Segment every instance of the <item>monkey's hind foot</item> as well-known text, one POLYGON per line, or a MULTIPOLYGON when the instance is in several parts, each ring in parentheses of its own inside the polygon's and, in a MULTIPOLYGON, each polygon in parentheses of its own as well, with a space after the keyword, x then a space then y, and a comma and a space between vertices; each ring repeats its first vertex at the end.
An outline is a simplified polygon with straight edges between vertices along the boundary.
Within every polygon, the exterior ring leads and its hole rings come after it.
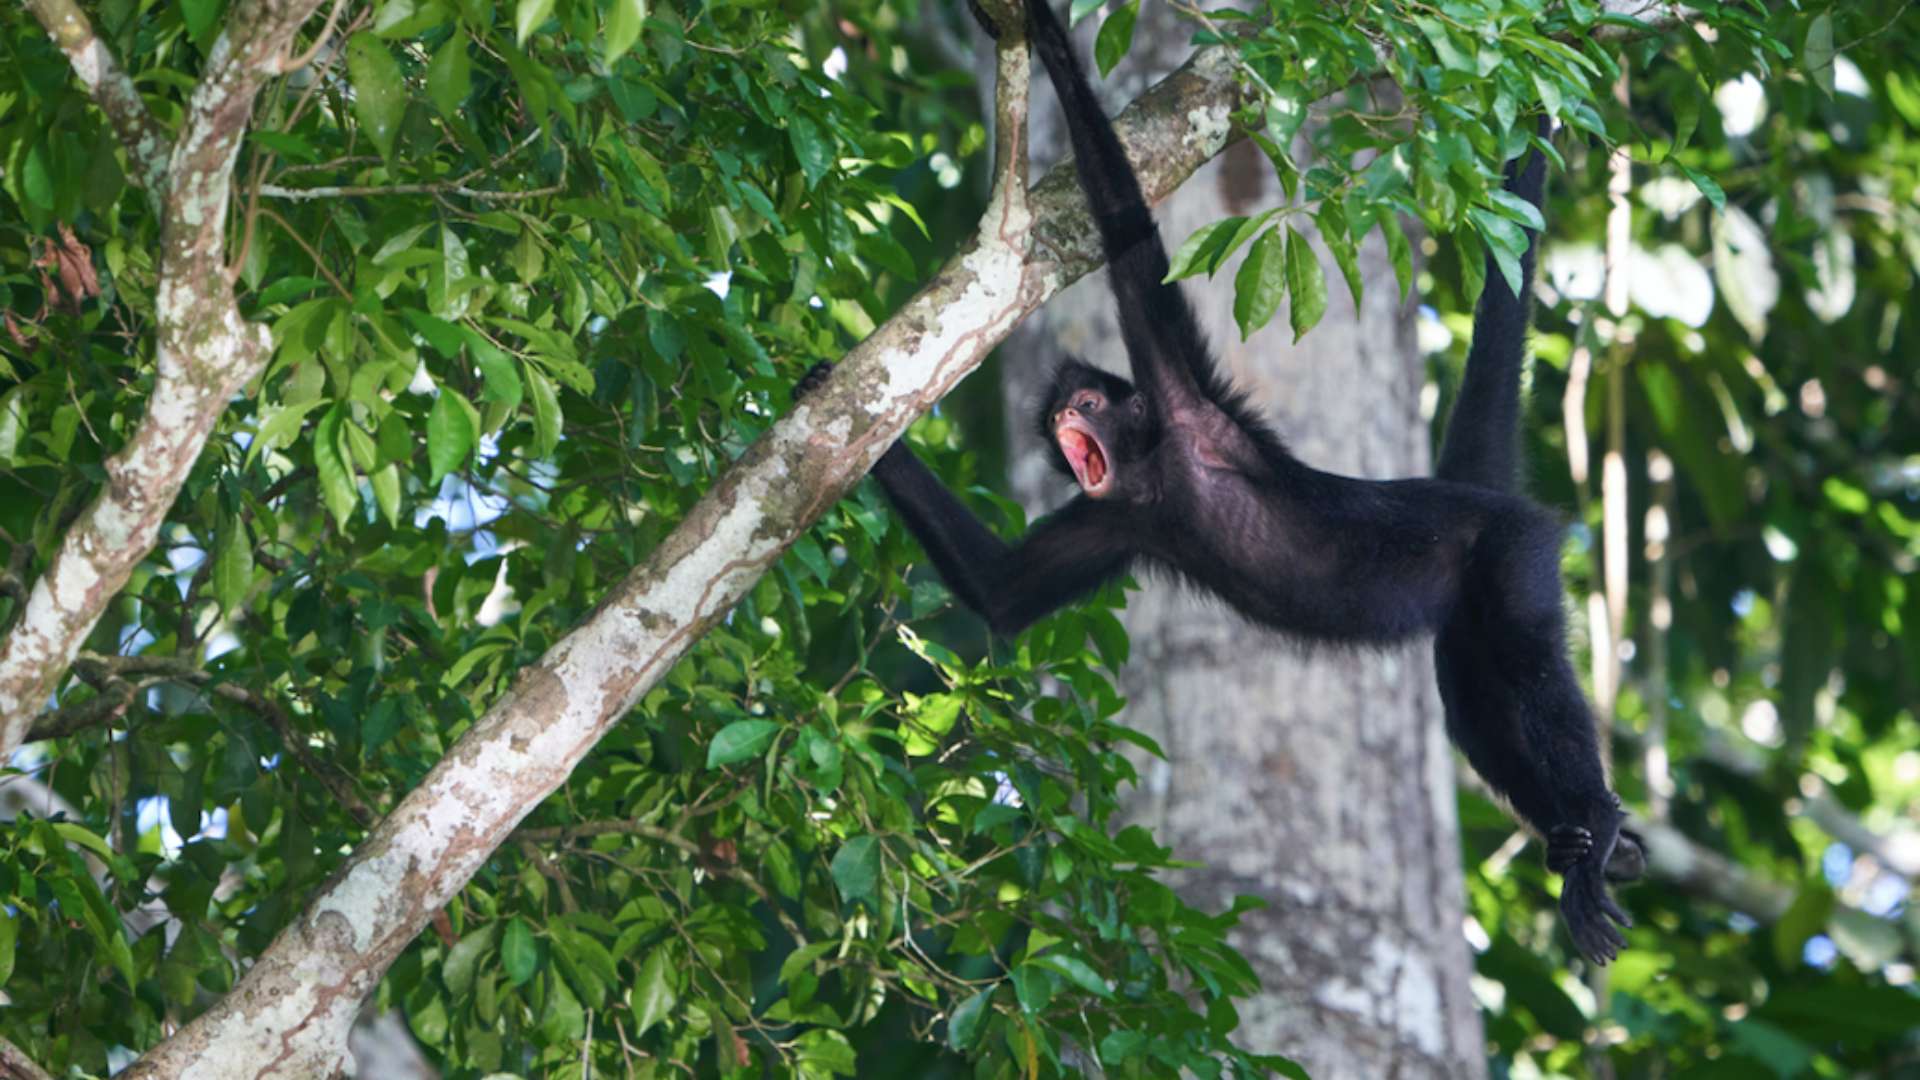
POLYGON ((1563 875, 1588 858, 1594 847, 1593 833, 1585 827, 1562 824, 1554 827, 1547 832, 1546 866, 1555 873, 1563 875))
MULTIPOLYGON (((1601 823, 1599 835, 1585 827, 1569 825, 1556 826, 1548 832, 1547 866, 1563 876, 1560 904, 1562 915, 1577 948, 1592 964, 1607 965, 1627 943, 1619 928, 1631 927, 1631 919, 1609 894, 1607 870, 1625 838, 1616 819, 1601 823)), ((1629 841, 1641 856, 1636 837, 1629 841)))
POLYGON ((798 402, 822 385, 831 373, 834 365, 828 361, 821 361, 810 368, 794 386, 791 391, 791 399, 798 402))
POLYGON ((967 0, 969 9, 977 22, 988 37, 997 41, 1001 35, 996 21, 990 17, 981 5, 978 0, 967 0))

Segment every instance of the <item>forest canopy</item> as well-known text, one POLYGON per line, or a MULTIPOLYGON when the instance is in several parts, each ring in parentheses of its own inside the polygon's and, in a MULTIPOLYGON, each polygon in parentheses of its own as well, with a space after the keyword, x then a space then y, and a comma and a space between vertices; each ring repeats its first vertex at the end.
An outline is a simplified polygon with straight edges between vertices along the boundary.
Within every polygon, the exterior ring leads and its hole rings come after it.
MULTIPOLYGON (((962 4, 490 0, 30 0, 0 13, 0 370, 0 1061, 22 1075, 212 1075, 337 1069, 365 1002, 444 1075, 1304 1075, 1280 1047, 1240 1045, 1237 1011, 1260 987, 1230 936, 1244 903, 1202 911, 1176 891, 1182 858, 1123 812, 1155 743, 1129 724, 1114 679, 1131 652, 1118 588, 995 643, 956 608, 863 472, 897 436, 1012 530, 994 399, 945 395, 1023 317, 1096 265, 1090 225, 1065 171, 1024 178, 1027 61, 980 36, 962 4), (817 361, 839 361, 853 389, 793 411, 789 386, 817 361)), ((1793 1076, 1899 1075, 1920 1056, 1913 879, 1920 874, 1920 589, 1920 333, 1905 316, 1920 265, 1920 49, 1908 2, 1618 6, 1502 0, 1346 6, 1276 0, 1242 11, 1173 6, 1193 56, 1119 121, 1156 201, 1229 145, 1251 141, 1289 199, 1167 240, 1190 290, 1230 290, 1242 335, 1277 320, 1308 341, 1372 243, 1419 304, 1435 402, 1452 393, 1487 255, 1513 279, 1531 211, 1500 191, 1501 167, 1547 114, 1559 124, 1527 430, 1535 492, 1572 521, 1565 562, 1623 793, 1655 843, 1652 882, 1628 895, 1638 924, 1603 996, 1568 970, 1548 876, 1489 801, 1460 795, 1474 992, 1498 1075, 1793 1076)), ((1132 48, 1140 4, 1074 3, 1103 74, 1132 48)))

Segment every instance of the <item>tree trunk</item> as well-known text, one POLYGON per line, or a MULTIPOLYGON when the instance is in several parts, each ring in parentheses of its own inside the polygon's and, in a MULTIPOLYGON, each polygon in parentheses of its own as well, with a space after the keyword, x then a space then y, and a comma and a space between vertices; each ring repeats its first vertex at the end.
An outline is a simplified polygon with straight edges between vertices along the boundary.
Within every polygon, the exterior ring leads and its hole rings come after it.
MULTIPOLYGON (((1122 680, 1131 702, 1123 719, 1161 742, 1168 760, 1141 762, 1143 781, 1133 811, 1181 856, 1205 862, 1178 882, 1188 900, 1213 911, 1245 893, 1269 905, 1243 917, 1236 943, 1258 971, 1266 992, 1243 1006, 1239 1040, 1250 1049, 1287 1054, 1320 1079, 1484 1076, 1481 1024, 1469 990, 1451 753, 1444 735, 1427 641, 1379 652, 1304 655, 1213 602, 1160 580, 1147 580, 1125 613, 1134 651, 1122 680)), ((1318 468, 1379 479, 1427 473, 1430 437, 1418 403, 1424 378, 1413 339, 1413 306, 1403 301, 1377 236, 1360 255, 1366 295, 1358 315, 1328 257, 1331 300, 1326 318, 1297 348, 1283 316, 1243 344, 1231 319, 1233 266, 1187 286, 1227 373, 1271 416, 1295 453, 1318 468)), ((1016 488, 1031 502, 1052 505, 1063 495, 1025 421, 1047 372, 1063 352, 1125 371, 1105 270, 1067 291, 1021 327, 1003 348, 1016 488)), ((1156 211, 1170 249, 1208 221, 1258 211, 1285 199, 1257 148, 1243 142, 1200 171, 1156 211)), ((1160 6, 1143 11, 1133 56, 1104 86, 1112 109, 1190 52, 1188 28, 1160 6)), ((1036 167, 1061 155, 1065 142, 1057 102, 1036 83, 1032 116, 1036 167)), ((1078 38, 1090 51, 1091 19, 1078 38)))

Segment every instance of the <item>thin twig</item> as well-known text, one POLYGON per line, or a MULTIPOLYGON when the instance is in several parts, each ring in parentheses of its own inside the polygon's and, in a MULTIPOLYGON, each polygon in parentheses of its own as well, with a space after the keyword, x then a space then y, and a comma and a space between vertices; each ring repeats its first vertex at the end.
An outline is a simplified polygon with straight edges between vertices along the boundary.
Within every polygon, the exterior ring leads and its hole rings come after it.
POLYGON ((42 1068, 10 1041, 0 1037, 0 1080, 53 1080, 51 1074, 42 1068))
POLYGON ((330 39, 340 14, 344 8, 344 0, 333 0, 333 4, 325 24, 308 51, 297 58, 283 58, 279 65, 282 74, 286 74, 299 70, 309 64, 330 39))
POLYGON ((1904 0, 1889 19, 1879 27, 1848 42, 1839 46, 1834 50, 1836 54, 1843 53, 1884 32, 1892 27, 1912 4, 1913 0, 1904 0))
POLYGON ((473 188, 450 182, 385 185, 330 186, 304 188, 290 188, 277 185, 261 185, 260 192, 263 196, 294 201, 305 201, 318 199, 426 194, 441 195, 450 194, 481 201, 506 202, 534 199, 559 193, 565 187, 563 182, 536 189, 520 191, 492 191, 473 188))
POLYGON ((293 226, 277 213, 264 207, 259 207, 256 212, 268 217, 280 226, 310 257, 319 273, 345 298, 351 302, 354 298, 352 292, 346 289, 344 285, 325 265, 319 252, 308 243, 293 226))

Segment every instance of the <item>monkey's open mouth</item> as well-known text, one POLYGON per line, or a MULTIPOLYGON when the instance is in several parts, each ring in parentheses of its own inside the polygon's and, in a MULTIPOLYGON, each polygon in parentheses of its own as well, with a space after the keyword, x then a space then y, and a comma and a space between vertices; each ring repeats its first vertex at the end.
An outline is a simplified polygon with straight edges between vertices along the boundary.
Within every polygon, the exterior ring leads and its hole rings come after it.
POLYGON ((1107 456, 1097 436, 1076 417, 1069 416, 1062 419, 1055 429, 1056 440, 1078 483, 1086 494, 1096 497, 1106 494, 1110 486, 1110 474, 1107 456))

